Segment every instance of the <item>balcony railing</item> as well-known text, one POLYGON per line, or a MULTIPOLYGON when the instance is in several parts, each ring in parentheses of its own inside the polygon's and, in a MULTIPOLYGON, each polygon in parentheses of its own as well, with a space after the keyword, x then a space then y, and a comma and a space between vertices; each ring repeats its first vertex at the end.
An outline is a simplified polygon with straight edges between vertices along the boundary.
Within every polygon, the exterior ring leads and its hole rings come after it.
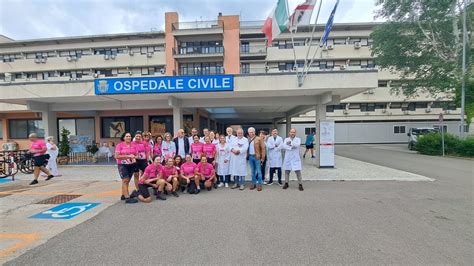
POLYGON ((204 29, 208 29, 223 28, 223 24, 222 21, 216 20, 212 20, 214 21, 204 21, 186 22, 182 22, 172 23, 172 29, 175 30, 183 30, 204 29))
POLYGON ((263 25, 265 21, 264 20, 261 20, 257 21, 241 21, 240 24, 240 28, 261 28, 263 25))
POLYGON ((267 47, 264 45, 241 45, 240 49, 240 53, 243 54, 247 55, 262 54, 266 54, 267 52, 267 47))
POLYGON ((222 46, 216 46, 212 47, 206 46, 198 46, 196 47, 191 47, 173 48, 173 55, 184 55, 182 56, 189 55, 214 55, 223 54, 224 52, 224 47, 222 46))

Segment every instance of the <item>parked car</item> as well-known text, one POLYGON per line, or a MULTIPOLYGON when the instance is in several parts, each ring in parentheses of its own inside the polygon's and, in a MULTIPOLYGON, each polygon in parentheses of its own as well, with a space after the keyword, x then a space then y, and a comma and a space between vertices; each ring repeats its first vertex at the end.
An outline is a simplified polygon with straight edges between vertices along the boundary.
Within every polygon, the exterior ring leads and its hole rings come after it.
POLYGON ((408 133, 407 134, 408 138, 409 136, 408 144, 408 148, 411 150, 413 150, 419 138, 430 133, 435 133, 439 130, 431 127, 421 127, 419 128, 410 128, 408 133))

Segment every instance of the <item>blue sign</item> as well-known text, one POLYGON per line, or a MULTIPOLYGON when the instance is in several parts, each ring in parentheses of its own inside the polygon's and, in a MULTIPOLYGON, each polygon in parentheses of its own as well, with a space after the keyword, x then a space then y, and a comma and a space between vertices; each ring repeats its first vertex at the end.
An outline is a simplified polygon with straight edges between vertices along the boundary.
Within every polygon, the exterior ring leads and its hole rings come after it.
POLYGON ((99 205, 101 203, 89 203, 73 202, 71 203, 66 203, 62 204, 50 209, 34 215, 29 218, 37 219, 70 219, 99 205))
POLYGON ((152 93, 166 93, 189 92, 203 92, 226 91, 233 91, 234 87, 233 75, 211 75, 209 76, 175 76, 153 77, 127 78, 113 78, 95 79, 95 95, 114 94, 129 94, 152 93))

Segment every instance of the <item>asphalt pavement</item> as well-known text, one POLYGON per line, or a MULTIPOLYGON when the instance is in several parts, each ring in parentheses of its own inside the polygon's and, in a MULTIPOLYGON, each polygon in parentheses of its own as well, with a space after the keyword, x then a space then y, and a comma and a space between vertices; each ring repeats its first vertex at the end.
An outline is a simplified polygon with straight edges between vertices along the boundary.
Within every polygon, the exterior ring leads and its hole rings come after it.
POLYGON ((265 187, 263 192, 220 189, 195 195, 182 195, 178 198, 170 198, 166 201, 129 205, 119 202, 103 211, 96 216, 52 238, 44 244, 7 263, 7 265, 112 265, 137 264, 141 265, 164 264, 243 264, 247 265, 266 264, 290 265, 315 264, 445 264, 472 265, 474 245, 472 182, 473 161, 467 160, 424 156, 404 151, 400 145, 360 145, 356 146, 337 146, 337 154, 407 171, 437 179, 433 182, 373 181, 304 181, 305 191, 299 192, 295 183, 291 183, 289 190, 283 190, 278 186, 265 187))

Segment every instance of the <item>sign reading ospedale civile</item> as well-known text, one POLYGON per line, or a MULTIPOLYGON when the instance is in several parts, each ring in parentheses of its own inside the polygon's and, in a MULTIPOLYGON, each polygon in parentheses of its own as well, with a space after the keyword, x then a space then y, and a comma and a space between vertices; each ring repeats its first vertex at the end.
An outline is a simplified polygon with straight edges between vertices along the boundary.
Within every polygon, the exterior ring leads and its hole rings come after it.
POLYGON ((131 94, 154 93, 165 93, 188 92, 203 92, 234 91, 234 81, 232 75, 211 75, 209 76, 177 76, 155 77, 125 78, 110 78, 96 79, 94 84, 96 95, 113 94, 131 94))

